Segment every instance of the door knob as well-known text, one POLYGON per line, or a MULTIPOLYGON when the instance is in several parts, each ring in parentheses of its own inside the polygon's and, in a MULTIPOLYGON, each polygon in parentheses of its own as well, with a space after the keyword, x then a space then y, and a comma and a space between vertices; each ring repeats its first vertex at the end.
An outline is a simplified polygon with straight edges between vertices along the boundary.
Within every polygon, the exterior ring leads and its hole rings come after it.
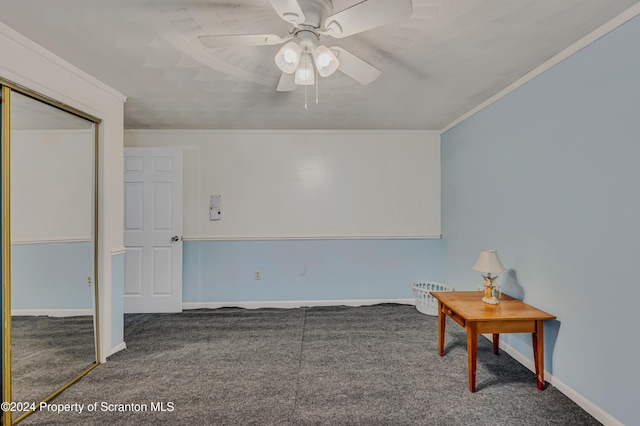
POLYGON ((171 238, 171 242, 176 242, 180 240, 181 238, 182 237, 174 236, 171 238))

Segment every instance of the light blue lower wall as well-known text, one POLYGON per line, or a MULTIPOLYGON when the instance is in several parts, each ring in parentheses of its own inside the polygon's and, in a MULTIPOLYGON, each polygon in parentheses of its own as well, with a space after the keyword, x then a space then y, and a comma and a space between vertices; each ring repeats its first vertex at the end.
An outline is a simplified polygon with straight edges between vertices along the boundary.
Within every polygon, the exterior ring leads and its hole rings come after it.
POLYGON ((11 298, 12 310, 93 309, 95 297, 94 292, 94 287, 87 285, 87 277, 92 276, 93 258, 92 242, 71 242, 65 243, 18 244, 12 245, 11 261, 11 298))
POLYGON ((121 253, 112 256, 111 265, 111 293, 112 297, 111 304, 111 349, 114 349, 124 341, 124 291, 125 269, 125 253, 121 253))
POLYGON ((278 240, 274 241, 188 241, 184 243, 183 302, 188 303, 202 302, 333 300, 368 299, 394 299, 413 298, 409 283, 414 280, 442 280, 442 257, 441 240, 278 240), (261 279, 256 281, 253 274, 260 269, 261 279))
MULTIPOLYGON (((474 289, 483 279, 471 269, 482 248, 496 248, 509 271, 504 290, 556 316, 559 320, 545 325, 545 367, 556 378, 624 424, 637 424, 640 375, 638 360, 640 348, 636 324, 640 289, 637 264, 640 251, 640 57, 637 53, 640 39, 640 19, 636 18, 444 134, 442 140, 444 279, 459 289, 474 289)), ((504 335, 505 342, 532 359, 531 335, 504 335)))

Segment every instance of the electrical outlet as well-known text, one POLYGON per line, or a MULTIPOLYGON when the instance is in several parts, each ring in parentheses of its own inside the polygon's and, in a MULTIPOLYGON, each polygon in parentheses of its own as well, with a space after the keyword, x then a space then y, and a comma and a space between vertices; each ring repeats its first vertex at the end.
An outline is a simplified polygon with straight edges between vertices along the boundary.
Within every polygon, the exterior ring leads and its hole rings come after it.
POLYGON ((260 270, 256 270, 255 273, 255 280, 260 280, 261 278, 261 272, 260 270))

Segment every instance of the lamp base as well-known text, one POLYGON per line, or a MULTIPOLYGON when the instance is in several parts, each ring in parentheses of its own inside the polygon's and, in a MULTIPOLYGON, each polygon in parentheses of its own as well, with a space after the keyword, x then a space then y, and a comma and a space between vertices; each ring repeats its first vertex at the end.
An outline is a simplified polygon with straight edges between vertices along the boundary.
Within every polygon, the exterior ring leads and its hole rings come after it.
POLYGON ((482 301, 488 304, 493 304, 491 305, 499 304, 499 300, 495 297, 489 297, 491 298, 484 297, 483 296, 482 301))

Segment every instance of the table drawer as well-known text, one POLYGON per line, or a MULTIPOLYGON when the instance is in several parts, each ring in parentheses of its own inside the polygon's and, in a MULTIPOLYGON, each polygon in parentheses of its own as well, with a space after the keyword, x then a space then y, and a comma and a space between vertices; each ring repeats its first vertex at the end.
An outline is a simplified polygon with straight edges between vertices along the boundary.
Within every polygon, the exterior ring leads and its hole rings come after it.
POLYGON ((460 326, 465 327, 465 321, 463 318, 450 308, 444 305, 443 309, 444 313, 458 323, 460 326))

